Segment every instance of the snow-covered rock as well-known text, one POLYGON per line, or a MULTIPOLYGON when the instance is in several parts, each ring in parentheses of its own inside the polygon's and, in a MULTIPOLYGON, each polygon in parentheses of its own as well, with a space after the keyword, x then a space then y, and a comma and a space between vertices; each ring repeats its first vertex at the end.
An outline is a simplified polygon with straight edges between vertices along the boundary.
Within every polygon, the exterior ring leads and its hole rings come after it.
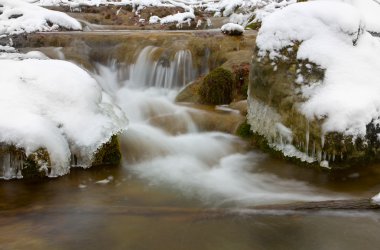
POLYGON ((127 128, 127 119, 122 111, 115 105, 111 99, 88 73, 72 63, 58 60, 46 60, 38 59, 38 54, 30 52, 29 56, 35 59, 21 58, 11 54, 3 54, 0 60, 1 73, 0 78, 0 117, 0 144, 5 145, 11 145, 24 150, 26 155, 33 153, 42 148, 48 152, 51 166, 46 166, 50 169, 49 176, 58 176, 68 173, 70 166, 70 159, 72 155, 76 156, 76 165, 80 165, 85 167, 90 165, 95 152, 115 134, 127 128))
POLYGON ((380 116, 380 100, 377 96, 380 92, 380 75, 377 71, 380 67, 380 61, 378 55, 380 51, 380 42, 365 31, 365 21, 357 10, 350 5, 338 2, 317 1, 292 5, 267 17, 264 22, 257 38, 257 44, 262 55, 269 52, 275 58, 280 55, 281 49, 293 46, 295 41, 300 42, 297 54, 297 58, 301 60, 307 60, 316 64, 325 70, 325 76, 323 82, 310 86, 302 86, 301 89, 307 101, 299 109, 309 120, 325 118, 323 125, 323 132, 337 131, 356 136, 365 135, 366 131, 366 125, 380 116))
POLYGON ((33 32, 38 31, 51 31, 63 28, 73 30, 81 30, 81 25, 79 22, 65 14, 60 12, 49 10, 39 6, 20 0, 0 0, 0 35, 7 35, 33 32))
POLYGON ((238 36, 243 34, 244 33, 244 29, 241 25, 233 23, 228 23, 224 25, 221 28, 222 33, 226 34, 227 35, 238 36))
POLYGON ((329 162, 332 168, 337 161, 353 164, 357 161, 369 161, 379 152, 378 141, 380 109, 380 75, 377 71, 380 67, 380 41, 367 32, 367 21, 362 9, 349 2, 335 1, 312 1, 292 4, 265 17, 257 37, 258 57, 254 62, 251 86, 251 111, 260 110, 263 118, 251 113, 252 123, 260 120, 263 125, 254 131, 265 136, 272 145, 291 144, 314 159, 324 163, 329 162), (269 135, 264 121, 273 121, 283 124, 292 131, 293 141, 286 141, 279 131, 273 131, 269 135), (265 106, 270 106, 276 115, 269 116, 265 106), (254 103, 262 103, 261 108, 254 103))
POLYGON ((183 13, 178 13, 171 15, 165 16, 167 17, 160 18, 156 16, 151 16, 149 21, 151 24, 158 23, 164 24, 173 23, 183 24, 186 23, 190 25, 190 22, 195 19, 195 17, 194 13, 190 12, 185 12, 183 13))

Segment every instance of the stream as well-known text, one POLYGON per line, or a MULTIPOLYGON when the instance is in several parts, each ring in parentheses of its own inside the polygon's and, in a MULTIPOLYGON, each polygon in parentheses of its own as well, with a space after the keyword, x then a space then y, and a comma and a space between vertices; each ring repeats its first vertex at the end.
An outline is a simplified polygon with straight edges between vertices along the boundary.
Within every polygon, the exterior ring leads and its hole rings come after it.
POLYGON ((179 50, 168 60, 150 60, 159 48, 152 46, 147 46, 139 52, 135 62, 129 65, 121 64, 111 58, 106 62, 91 62, 94 66, 91 73, 103 88, 126 113, 130 123, 127 131, 119 136, 123 157, 122 166, 116 167, 101 166, 88 169, 72 168, 70 174, 56 179, 40 180, 13 180, 0 183, 0 249, 212 249, 377 249, 380 244, 380 215, 373 212, 321 212, 315 213, 293 212, 257 211, 251 208, 258 205, 359 198, 368 197, 380 190, 380 185, 376 181, 380 176, 380 172, 376 166, 333 174, 329 172, 303 168, 270 156, 258 150, 249 149, 247 142, 231 134, 206 129, 201 125, 214 114, 225 116, 227 120, 241 117, 238 111, 224 107, 200 107, 189 104, 179 104, 174 102, 177 92, 188 83, 210 69, 203 67, 201 72, 192 67, 194 58, 189 50, 179 50))

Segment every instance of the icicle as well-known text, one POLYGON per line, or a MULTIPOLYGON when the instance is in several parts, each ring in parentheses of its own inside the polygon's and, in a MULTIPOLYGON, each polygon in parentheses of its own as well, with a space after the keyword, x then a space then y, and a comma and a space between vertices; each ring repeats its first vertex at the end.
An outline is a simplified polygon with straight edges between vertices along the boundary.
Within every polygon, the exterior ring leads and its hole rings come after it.
POLYGON ((325 137, 323 133, 321 136, 321 148, 323 149, 325 141, 325 137))
POLYGON ((322 152, 318 150, 317 154, 317 158, 318 162, 321 162, 322 160, 322 152))
POLYGON ((309 122, 307 119, 306 133, 306 137, 305 135, 306 139, 306 146, 305 144, 306 148, 305 151, 308 156, 309 154, 309 122))

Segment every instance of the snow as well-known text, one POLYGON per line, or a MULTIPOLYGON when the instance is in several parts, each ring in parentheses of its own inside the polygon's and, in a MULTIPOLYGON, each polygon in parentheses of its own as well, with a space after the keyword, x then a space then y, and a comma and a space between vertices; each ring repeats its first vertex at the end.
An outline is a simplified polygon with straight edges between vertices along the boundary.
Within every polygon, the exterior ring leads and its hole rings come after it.
POLYGON ((189 23, 190 21, 195 19, 195 17, 194 13, 190 12, 186 12, 182 13, 178 13, 173 15, 169 15, 165 17, 161 18, 160 18, 156 16, 151 16, 149 21, 151 24, 158 23, 164 24, 171 23, 179 23, 177 24, 189 23))
MULTIPOLYGON (((97 82, 86 72, 72 63, 58 60, 25 59, 27 55, 19 61, 17 56, 11 54, 7 57, 3 54, 0 60, 0 67, 2 71, 0 78, 0 116, 4 118, 0 120, 0 142, 25 149, 27 155, 41 148, 45 148, 49 153, 52 167, 49 176, 53 177, 69 173, 71 153, 77 155, 80 165, 87 166, 91 164, 91 159, 96 150, 114 134, 127 128, 127 120, 123 112, 113 104, 110 97, 102 91, 97 82)), ((37 57, 37 53, 31 53, 32 56, 37 57)))
POLYGON ((378 0, 340 0, 349 3, 356 7, 361 14, 366 24, 366 29, 369 31, 376 32, 380 32, 380 1, 378 0))
POLYGON ((236 35, 244 33, 244 29, 241 25, 232 23, 227 23, 221 27, 221 31, 225 34, 232 34, 236 35))
POLYGON ((380 61, 377 55, 380 54, 380 41, 365 31, 367 23, 360 10, 349 4, 338 1, 315 1, 293 4, 266 17, 258 34, 257 41, 260 55, 270 54, 274 60, 280 59, 280 50, 293 45, 296 40, 302 42, 297 53, 297 59, 308 60, 315 63, 325 70, 325 76, 322 82, 314 83, 310 86, 304 84, 301 89, 308 100, 302 104, 300 110, 309 120, 317 119, 324 119, 322 127, 324 133, 333 131, 342 132, 349 135, 358 136, 364 136, 366 132, 366 125, 380 116, 380 75, 377 71, 380 67, 380 61))
POLYGON ((35 32, 36 31, 51 31, 56 30, 60 27, 73 30, 80 30, 81 26, 79 22, 63 13, 46 9, 20 0, 0 0, 0 13, 3 12, 0 16, 0 35, 5 35, 35 32))
POLYGON ((296 0, 285 0, 281 1, 275 0, 123 0, 119 1, 103 0, 40 0, 37 4, 44 6, 53 6, 62 5, 69 6, 74 9, 83 6, 97 6, 101 4, 110 5, 115 5, 119 6, 128 5, 132 6, 137 13, 141 10, 147 7, 159 7, 163 8, 174 7, 179 7, 184 9, 184 12, 164 17, 152 16, 150 18, 150 23, 159 23, 163 24, 176 22, 180 24, 186 23, 186 21, 195 18, 194 13, 194 8, 203 8, 206 12, 215 13, 215 16, 220 16, 231 17, 229 21, 243 26, 247 25, 249 20, 252 16, 256 16, 255 21, 261 21, 262 18, 275 11, 288 5, 296 2, 296 0))

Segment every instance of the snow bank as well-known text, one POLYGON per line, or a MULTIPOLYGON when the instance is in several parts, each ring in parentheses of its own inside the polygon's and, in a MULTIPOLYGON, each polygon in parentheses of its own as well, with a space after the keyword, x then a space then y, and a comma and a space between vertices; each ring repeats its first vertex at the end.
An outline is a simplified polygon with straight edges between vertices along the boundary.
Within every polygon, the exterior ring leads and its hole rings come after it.
POLYGON ((4 119, 0 119, 0 142, 22 148, 29 154, 40 148, 46 148, 49 153, 52 167, 49 176, 59 176, 69 172, 71 154, 76 154, 81 165, 85 166, 90 164, 92 156, 101 145, 109 140, 112 135, 126 128, 127 120, 122 111, 112 103, 111 98, 103 92, 96 82, 89 74, 72 63, 56 60, 23 59, 25 60, 1 59, 0 64, 2 71, 0 78, 0 116, 4 119))
POLYGON ((60 27, 73 30, 80 30, 81 26, 79 22, 63 13, 46 9, 24 1, 18 0, 0 0, 0 21, 0 35, 5 35, 35 32, 36 31, 51 31, 56 30, 60 27))
POLYGON ((325 69, 325 76, 323 82, 319 82, 309 86, 300 86, 303 93, 308 100, 302 104, 300 110, 308 119, 312 120, 316 118, 324 120, 322 128, 324 132, 336 131, 355 136, 363 136, 366 132, 366 124, 380 117, 380 75, 377 71, 380 67, 380 61, 378 57, 380 53, 380 42, 365 31, 365 23, 360 12, 351 5, 337 1, 317 1, 294 4, 274 13, 265 18, 257 38, 257 44, 260 50, 259 54, 264 55, 268 52, 274 61, 280 58, 280 49, 293 46, 295 41, 302 42, 297 53, 297 59, 308 60, 315 63, 325 69))
POLYGON ((225 34, 230 35, 242 35, 244 33, 244 29, 241 25, 232 23, 227 23, 221 27, 221 31, 225 34))

